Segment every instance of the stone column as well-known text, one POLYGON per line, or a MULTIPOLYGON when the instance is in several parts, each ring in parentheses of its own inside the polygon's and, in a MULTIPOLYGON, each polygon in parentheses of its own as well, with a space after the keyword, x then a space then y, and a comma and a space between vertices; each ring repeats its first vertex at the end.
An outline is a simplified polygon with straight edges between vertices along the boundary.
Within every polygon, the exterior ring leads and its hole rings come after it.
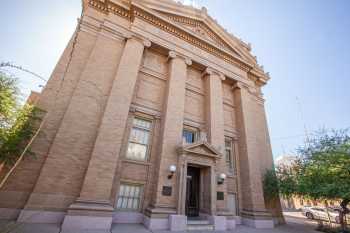
POLYGON ((234 87, 234 94, 236 109, 236 115, 239 137, 238 144, 239 142, 240 181, 241 179, 242 204, 243 208, 241 211, 241 215, 243 219, 243 223, 258 228, 273 228, 273 222, 270 214, 266 209, 263 193, 263 187, 262 182, 263 176, 261 168, 264 160, 269 158, 272 155, 265 154, 266 148, 270 145, 264 140, 265 134, 260 130, 266 127, 259 119, 263 117, 257 109, 257 100, 253 92, 254 87, 249 87, 241 83, 237 83, 234 87))
POLYGON ((67 216, 65 218, 62 228, 66 230, 81 228, 88 229, 102 229, 109 230, 112 222, 113 205, 110 201, 114 177, 120 153, 121 146, 130 106, 142 59, 145 45, 148 48, 152 43, 135 37, 132 37, 127 40, 106 106, 95 144, 93 150, 80 195, 76 202, 70 206, 67 216))
POLYGON ((208 138, 210 142, 216 149, 222 153, 224 152, 225 141, 224 132, 224 126, 223 103, 223 96, 222 83, 225 79, 224 75, 210 68, 207 68, 203 75, 205 79, 206 93, 206 107, 207 105, 206 114, 208 134, 208 138))
POLYGON ((182 137, 183 123, 185 104, 185 91, 187 75, 187 66, 192 64, 191 60, 180 56, 172 51, 169 54, 169 75, 167 87, 167 91, 162 118, 162 132, 159 153, 159 168, 156 195, 155 193, 156 198, 154 202, 155 208, 161 211, 160 209, 170 209, 175 214, 178 210, 176 197, 178 197, 177 193, 179 188, 177 183, 178 177, 178 172, 172 179, 168 179, 169 169, 169 165, 176 165, 179 170, 177 147, 182 144, 182 137), (172 196, 162 196, 162 190, 163 186, 172 186, 172 196))
MULTIPOLYGON (((205 79, 206 93, 206 105, 207 107, 206 112, 207 116, 206 117, 208 133, 208 137, 209 141, 217 150, 221 152, 222 156, 218 162, 213 175, 217 177, 222 173, 227 174, 227 168, 224 154, 225 142, 224 123, 223 100, 223 94, 222 83, 225 79, 224 75, 210 68, 207 68, 203 75, 205 79)), ((212 188, 215 195, 213 198, 213 202, 217 204, 216 209, 217 213, 221 212, 225 212, 227 195, 227 189, 226 182, 220 185, 215 182, 212 188), (216 191, 224 192, 224 201, 216 201, 216 191)))
MULTIPOLYGON (((78 56, 84 49, 90 50, 88 58, 79 56, 73 59, 62 85, 61 89, 57 96, 48 97, 51 101, 55 98, 63 98, 49 104, 56 105, 50 110, 42 136, 48 137, 49 141, 40 141, 45 149, 40 154, 47 150, 49 144, 50 150, 45 154, 45 161, 41 167, 40 174, 25 207, 21 212, 18 221, 27 222, 62 222, 68 206, 73 203, 79 194, 93 146, 95 141, 98 129, 117 68, 125 45, 124 38, 111 34, 101 25, 97 34, 92 48, 78 46, 76 51, 78 56), (87 59, 77 63, 76 59, 87 59), (80 77, 72 77, 80 74, 80 77)), ((92 39, 84 37, 80 39, 92 39)), ((79 38, 86 33, 80 34, 79 38)))

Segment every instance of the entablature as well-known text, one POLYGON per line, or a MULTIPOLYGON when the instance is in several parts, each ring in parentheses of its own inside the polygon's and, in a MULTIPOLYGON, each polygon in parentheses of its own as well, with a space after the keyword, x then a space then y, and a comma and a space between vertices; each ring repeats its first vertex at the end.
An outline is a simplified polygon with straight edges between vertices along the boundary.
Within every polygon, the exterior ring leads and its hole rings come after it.
POLYGON ((240 69, 244 72, 248 74, 248 77, 252 77, 257 80, 256 83, 263 86, 269 79, 268 75, 264 73, 260 67, 243 59, 240 52, 235 51, 232 46, 219 36, 203 22, 199 20, 194 20, 193 22, 197 22, 211 39, 211 40, 201 38, 199 35, 187 28, 175 22, 180 21, 190 24, 193 23, 182 16, 172 16, 166 17, 158 13, 154 10, 148 8, 141 4, 131 1, 127 4, 118 4, 109 0, 88 0, 89 6, 105 14, 114 14, 128 20, 132 25, 137 18, 160 29, 165 32, 170 34, 222 60, 240 69), (216 41, 219 45, 215 43, 216 41))

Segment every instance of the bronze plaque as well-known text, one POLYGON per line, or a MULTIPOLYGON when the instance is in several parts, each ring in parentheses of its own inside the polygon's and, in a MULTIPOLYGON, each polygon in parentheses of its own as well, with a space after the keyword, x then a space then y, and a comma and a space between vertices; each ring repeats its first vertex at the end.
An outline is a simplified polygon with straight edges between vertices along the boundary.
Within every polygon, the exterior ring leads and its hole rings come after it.
POLYGON ((163 196, 171 196, 172 194, 172 187, 170 186, 163 186, 162 193, 163 196))

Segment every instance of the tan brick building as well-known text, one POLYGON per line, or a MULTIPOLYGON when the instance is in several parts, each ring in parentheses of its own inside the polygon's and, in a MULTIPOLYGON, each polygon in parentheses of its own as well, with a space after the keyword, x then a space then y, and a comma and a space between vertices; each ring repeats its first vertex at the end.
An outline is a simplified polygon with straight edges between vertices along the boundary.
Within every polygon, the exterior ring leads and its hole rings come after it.
POLYGON ((91 229, 109 230, 112 223, 142 223, 150 229, 184 230, 188 220, 205 220, 217 230, 232 229, 237 224, 245 224, 256 227, 273 227, 280 212, 280 203, 267 203, 263 197, 262 174, 273 164, 261 88, 270 79, 250 53, 251 47, 227 32, 209 16, 204 8, 200 10, 168 0, 85 0, 84 13, 77 31, 64 52, 37 103, 39 107, 47 111, 42 129, 32 145, 32 151, 36 153, 35 158, 27 157, 10 177, 0 193, 0 217, 26 222, 62 223, 63 232, 91 229))

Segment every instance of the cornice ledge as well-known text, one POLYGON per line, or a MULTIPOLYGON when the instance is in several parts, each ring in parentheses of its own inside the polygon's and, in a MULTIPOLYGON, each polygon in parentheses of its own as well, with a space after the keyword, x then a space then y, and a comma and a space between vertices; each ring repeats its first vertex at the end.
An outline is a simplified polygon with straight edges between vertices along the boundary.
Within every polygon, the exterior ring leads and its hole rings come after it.
POLYGON ((265 73, 260 70, 253 68, 248 73, 248 75, 252 81, 254 81, 257 85, 262 86, 266 85, 267 83, 270 79, 269 73, 265 73))
POLYGON ((130 14, 130 10, 121 5, 114 3, 115 2, 104 0, 106 1, 94 0, 88 0, 88 5, 97 10, 102 12, 102 13, 106 14, 110 13, 110 12, 120 16, 129 20, 130 20, 131 16, 130 14))

